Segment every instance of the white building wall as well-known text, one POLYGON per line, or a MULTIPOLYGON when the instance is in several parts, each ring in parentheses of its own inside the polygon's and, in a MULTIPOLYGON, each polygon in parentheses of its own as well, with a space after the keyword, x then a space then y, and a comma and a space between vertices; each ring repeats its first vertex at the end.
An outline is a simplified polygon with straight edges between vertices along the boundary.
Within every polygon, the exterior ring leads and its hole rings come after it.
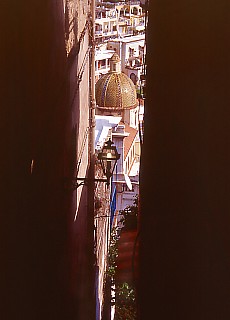
POLYGON ((138 57, 139 55, 139 46, 144 47, 145 45, 145 35, 139 35, 135 36, 131 36, 123 38, 109 40, 107 46, 108 50, 115 50, 118 54, 120 56, 121 62, 121 68, 122 72, 127 73, 126 68, 125 68, 128 63, 130 56, 130 49, 133 49, 133 58, 138 57))
POLYGON ((138 112, 139 106, 134 107, 136 108, 130 109, 126 109, 124 112, 124 123, 126 123, 131 127, 137 129, 138 129, 138 112))

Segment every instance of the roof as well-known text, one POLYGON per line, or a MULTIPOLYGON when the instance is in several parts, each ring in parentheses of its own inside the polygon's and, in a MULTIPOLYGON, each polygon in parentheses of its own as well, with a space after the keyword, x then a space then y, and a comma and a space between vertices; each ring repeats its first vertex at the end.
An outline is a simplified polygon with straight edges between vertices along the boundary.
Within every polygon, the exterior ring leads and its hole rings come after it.
POLYGON ((106 59, 110 59, 114 53, 114 50, 96 50, 95 54, 95 58, 96 62, 98 60, 102 60, 108 58, 106 59))
POLYGON ((120 62, 121 61, 119 56, 116 52, 112 55, 111 60, 111 61, 120 62))
POLYGON ((129 133, 129 135, 128 136, 124 138, 124 160, 125 160, 131 147, 133 144, 135 139, 138 132, 139 131, 134 128, 130 127, 129 125, 125 124, 125 132, 129 133))
POLYGON ((96 115, 95 118, 96 122, 95 135, 95 149, 101 149, 104 143, 107 139, 108 135, 110 129, 114 127, 120 122, 121 118, 121 117, 108 116, 96 115))
POLYGON ((137 103, 137 96, 135 87, 132 81, 128 76, 123 73, 113 73, 109 72, 101 77, 97 82, 95 87, 96 91, 96 102, 99 108, 113 110, 119 110, 132 108, 136 107, 137 103))
POLYGON ((121 42, 125 43, 138 41, 141 40, 145 40, 145 34, 143 34, 139 35, 129 36, 121 38, 117 38, 109 40, 109 42, 121 42))

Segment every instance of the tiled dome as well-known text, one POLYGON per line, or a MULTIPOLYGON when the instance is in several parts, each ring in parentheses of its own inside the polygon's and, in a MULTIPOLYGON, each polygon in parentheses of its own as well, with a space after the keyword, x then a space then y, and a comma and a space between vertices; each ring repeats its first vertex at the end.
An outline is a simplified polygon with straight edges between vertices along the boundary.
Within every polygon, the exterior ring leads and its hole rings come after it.
POLYGON ((96 102, 99 109, 103 110, 118 111, 124 109, 131 109, 137 106, 136 90, 132 80, 128 76, 121 72, 120 73, 120 68, 116 68, 116 64, 120 64, 120 60, 119 56, 115 53, 112 57, 110 61, 111 64, 109 73, 104 75, 97 81, 95 91, 96 89, 96 102))

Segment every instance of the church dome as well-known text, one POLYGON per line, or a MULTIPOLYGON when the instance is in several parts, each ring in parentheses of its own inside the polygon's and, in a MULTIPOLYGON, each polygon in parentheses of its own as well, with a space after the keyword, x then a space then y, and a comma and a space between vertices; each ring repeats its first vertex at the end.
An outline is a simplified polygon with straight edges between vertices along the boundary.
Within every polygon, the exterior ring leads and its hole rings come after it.
POLYGON ((120 58, 115 52, 110 61, 110 71, 99 79, 96 84, 95 90, 97 107, 102 110, 113 111, 119 111, 125 109, 131 109, 137 106, 137 98, 135 86, 130 78, 126 75, 120 71, 120 58))

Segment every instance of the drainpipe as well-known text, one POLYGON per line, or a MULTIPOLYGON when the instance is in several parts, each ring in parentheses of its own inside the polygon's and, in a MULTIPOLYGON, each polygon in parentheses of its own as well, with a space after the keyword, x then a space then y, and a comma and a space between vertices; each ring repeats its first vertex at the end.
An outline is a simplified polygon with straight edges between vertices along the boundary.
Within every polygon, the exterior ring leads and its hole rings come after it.
POLYGON ((87 218, 88 226, 88 232, 87 239, 88 237, 89 271, 89 290, 91 310, 88 310, 90 317, 89 319, 96 319, 96 264, 95 245, 94 232, 95 234, 94 225, 94 198, 95 184, 94 180, 95 176, 95 145, 94 147, 95 139, 95 109, 96 105, 95 100, 95 0, 91 0, 91 7, 90 9, 91 13, 90 17, 89 40, 89 44, 91 48, 89 58, 89 71, 90 75, 89 84, 90 101, 89 110, 89 142, 88 146, 89 158, 89 164, 87 193, 88 211, 87 218))

